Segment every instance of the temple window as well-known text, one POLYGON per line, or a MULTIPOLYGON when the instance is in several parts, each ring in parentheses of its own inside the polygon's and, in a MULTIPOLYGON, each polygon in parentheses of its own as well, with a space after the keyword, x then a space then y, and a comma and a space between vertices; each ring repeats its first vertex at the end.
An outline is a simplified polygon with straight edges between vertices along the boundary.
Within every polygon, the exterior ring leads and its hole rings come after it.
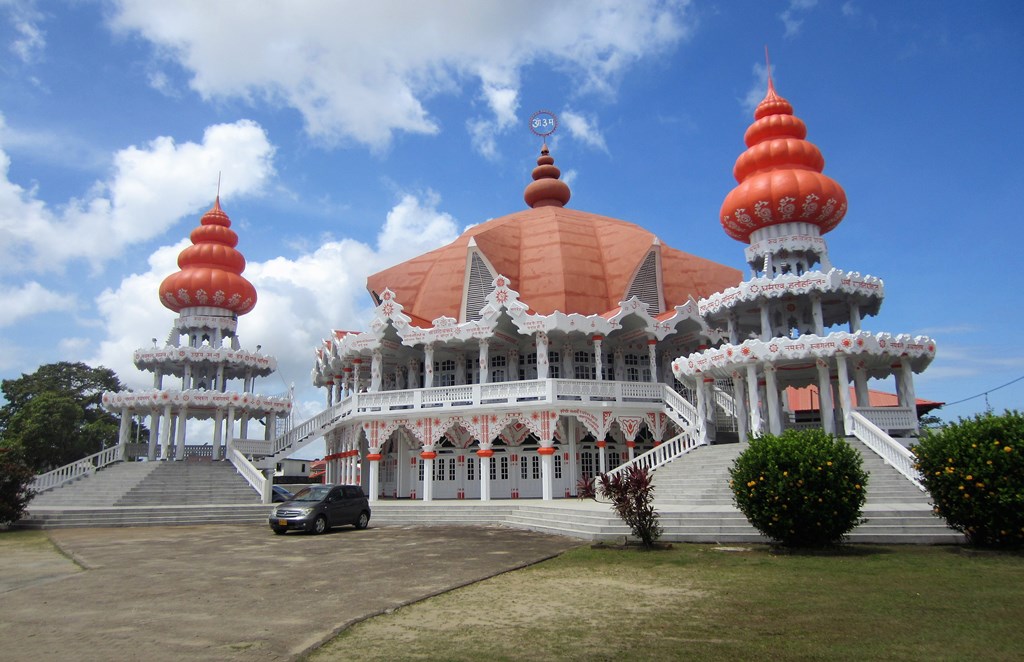
POLYGON ((504 355, 494 355, 489 358, 491 373, 490 382, 501 382, 506 381, 506 377, 507 357, 504 355))
POLYGON ((553 457, 553 476, 556 480, 562 478, 562 456, 556 453, 553 457))
POLYGON ((502 480, 508 480, 509 476, 509 458, 506 456, 502 456, 500 459, 500 474, 502 480))
POLYGON ((541 477, 540 464, 540 456, 535 455, 530 458, 531 462, 532 477, 535 481, 541 477))
POLYGON ((555 379, 560 378, 560 352, 556 351, 548 351, 549 369, 549 378, 555 379))
POLYGON ((574 375, 575 379, 586 380, 596 380, 596 368, 593 364, 593 353, 582 351, 576 351, 574 357, 574 375))

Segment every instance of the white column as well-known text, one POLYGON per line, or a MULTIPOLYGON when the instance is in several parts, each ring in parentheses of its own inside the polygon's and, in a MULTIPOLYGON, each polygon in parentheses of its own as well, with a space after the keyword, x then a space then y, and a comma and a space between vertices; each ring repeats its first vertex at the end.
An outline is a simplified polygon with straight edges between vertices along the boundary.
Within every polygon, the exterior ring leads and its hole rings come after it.
POLYGON ((490 480, 489 476, 490 472, 490 462, 492 461, 493 451, 490 443, 481 443, 480 448, 476 453, 479 459, 479 463, 480 501, 487 501, 491 500, 490 480))
POLYGON ((369 492, 368 497, 369 501, 374 502, 378 500, 379 490, 379 467, 382 456, 379 452, 380 449, 370 449, 371 453, 367 454, 366 459, 369 463, 369 492))
POLYGON ((762 421, 759 403, 759 394, 757 374, 757 366, 749 363, 746 367, 746 380, 748 397, 747 400, 750 423, 750 434, 756 436, 760 435, 762 431, 762 421))
POLYGON ((353 384, 352 386, 354 394, 360 392, 361 388, 360 380, 361 359, 353 359, 353 384))
POLYGON ((599 450, 599 474, 603 474, 607 472, 607 454, 606 450, 607 442, 606 438, 595 442, 599 450))
POLYGON ((187 413, 185 405, 182 405, 178 413, 177 434, 175 456, 175 460, 185 460, 185 445, 186 435, 187 413))
POLYGON ((239 426, 239 439, 248 439, 248 424, 250 417, 250 413, 247 411, 243 411, 240 419, 239 426))
POLYGON ((703 374, 697 373, 694 378, 695 382, 696 405, 697 419, 695 422, 697 428, 698 442, 703 444, 707 442, 708 438, 707 423, 707 409, 708 405, 707 400, 707 393, 705 388, 703 374))
POLYGON ((625 381, 625 369, 624 352, 621 347, 615 349, 613 353, 613 360, 614 364, 613 369, 615 381, 625 381))
MULTIPOLYGON (((541 459, 542 485, 542 500, 549 501, 553 499, 553 455, 556 449, 549 445, 542 445, 538 450, 541 459)), ((553 440, 542 443, 553 444, 553 440)), ((525 459, 524 455, 521 459, 525 459)))
POLYGON ((760 339, 763 341, 769 341, 772 336, 769 307, 768 303, 765 301, 760 303, 760 320, 761 328, 760 339))
POLYGON ((603 353, 602 348, 603 336, 595 335, 593 338, 594 352, 596 372, 596 381, 604 381, 603 366, 603 353))
POLYGON ((231 446, 234 439, 235 409, 233 405, 228 407, 227 418, 225 424, 225 436, 224 434, 225 447, 231 446))
POLYGON ((191 364, 187 361, 186 361, 183 372, 182 383, 182 390, 188 390, 192 388, 191 379, 191 364))
POLYGON ((333 406, 334 402, 334 394, 335 390, 333 381, 326 382, 326 407, 329 408, 333 406))
POLYGON ((656 351, 656 339, 648 339, 649 366, 652 383, 657 383, 658 381, 657 356, 656 351))
POLYGON ((270 441, 274 441, 277 436, 277 416, 276 412, 267 412, 266 417, 266 427, 265 438, 270 441))
POLYGON ((860 308, 857 302, 854 301, 849 303, 849 314, 850 318, 849 325, 849 330, 852 334, 860 331, 862 322, 860 308))
POLYGON ((561 369, 560 373, 562 378, 567 379, 575 379, 574 368, 574 348, 568 341, 562 345, 561 352, 561 369))
POLYGON ((866 407, 870 406, 869 393, 867 383, 867 372, 866 367, 863 361, 859 360, 855 365, 854 370, 854 379, 856 403, 856 407, 866 407))
POLYGON ((549 373, 548 350, 548 338, 545 332, 537 332, 535 338, 536 338, 537 370, 537 379, 548 379, 549 373))
POLYGON ((909 358, 903 356, 900 360, 901 371, 903 385, 900 394, 905 402, 902 406, 909 408, 914 425, 913 429, 914 433, 918 432, 916 400, 916 396, 914 384, 912 367, 909 358))
POLYGON ((746 401, 746 390, 743 377, 737 370, 732 376, 735 408, 735 414, 737 425, 737 434, 741 443, 748 441, 748 426, 749 422, 746 401))
POLYGON ((212 459, 216 461, 222 459, 222 447, 223 410, 218 408, 214 414, 214 430, 212 454, 212 459))
POLYGON ((766 395, 769 424, 769 432, 774 435, 780 435, 782 432, 782 423, 780 415, 779 398, 779 391, 776 376, 776 368, 774 364, 766 363, 764 367, 766 395))
POLYGON ((170 452, 171 438, 172 408, 170 404, 165 406, 163 416, 163 424, 161 436, 162 440, 161 453, 161 460, 165 460, 169 459, 170 452))
POLYGON ((837 366, 838 394, 844 434, 848 434, 851 426, 850 421, 850 414, 852 410, 849 389, 849 377, 846 356, 840 354, 836 356, 837 366))
POLYGON ((433 445, 428 446, 424 446, 424 450, 420 455, 424 464, 424 472, 422 501, 427 502, 432 501, 432 491, 434 460, 437 454, 433 450, 433 445))
POLYGON ((382 371, 383 356, 380 349, 376 349, 372 351, 371 368, 371 383, 369 389, 370 392, 379 392, 382 388, 382 371))
POLYGON ((455 356, 455 385, 465 385, 467 382, 466 357, 464 353, 460 349, 455 356))
POLYGON ((122 407, 119 428, 118 443, 122 450, 122 459, 124 459, 124 448, 128 442, 130 435, 132 417, 130 411, 127 407, 122 407))
POLYGON ((154 461, 157 456, 158 443, 160 436, 160 431, 161 415, 158 410, 151 410, 150 417, 150 431, 147 455, 147 460, 154 461))
POLYGON ((479 341, 478 356, 478 383, 485 384, 490 382, 489 357, 489 341, 482 337, 479 341))
POLYGON ((812 297, 812 313, 814 325, 814 333, 819 336, 824 336, 824 328, 822 304, 820 295, 814 294, 812 297))
POLYGON ((434 366, 434 346, 429 344, 424 346, 424 371, 423 388, 430 388, 433 386, 434 366))
POLYGON ((407 369, 408 376, 407 383, 407 388, 414 389, 421 388, 422 378, 419 358, 411 358, 408 360, 407 369))
POLYGON ((519 366, 520 356, 518 348, 512 348, 508 350, 506 359, 507 363, 507 377, 506 381, 518 381, 520 372, 519 366))
POLYGON ((819 405, 820 416, 824 430, 829 434, 835 434, 834 415, 834 410, 831 393, 831 383, 828 363, 819 358, 816 362, 818 377, 819 405))
POLYGON ((730 312, 727 317, 727 327, 730 340, 730 344, 737 345, 739 344, 739 335, 737 318, 735 312, 730 312))

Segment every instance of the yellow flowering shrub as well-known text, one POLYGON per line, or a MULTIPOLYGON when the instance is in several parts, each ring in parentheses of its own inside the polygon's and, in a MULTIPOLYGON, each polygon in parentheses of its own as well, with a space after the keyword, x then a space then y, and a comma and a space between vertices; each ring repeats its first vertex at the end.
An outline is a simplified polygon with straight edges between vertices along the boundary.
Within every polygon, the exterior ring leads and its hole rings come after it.
POLYGON ((862 459, 859 453, 845 442, 819 430, 788 430, 778 436, 767 434, 753 438, 730 470, 734 502, 756 529, 785 546, 800 547, 819 547, 839 543, 861 520, 861 510, 866 498, 867 473, 862 469, 862 459))
POLYGON ((1017 548, 1024 546, 1024 455, 1018 450, 1024 447, 1024 415, 1016 411, 1008 411, 1001 415, 986 413, 932 430, 926 430, 912 450, 917 458, 917 468, 923 475, 922 480, 930 494, 937 514, 945 519, 950 527, 963 533, 973 546, 1017 548))

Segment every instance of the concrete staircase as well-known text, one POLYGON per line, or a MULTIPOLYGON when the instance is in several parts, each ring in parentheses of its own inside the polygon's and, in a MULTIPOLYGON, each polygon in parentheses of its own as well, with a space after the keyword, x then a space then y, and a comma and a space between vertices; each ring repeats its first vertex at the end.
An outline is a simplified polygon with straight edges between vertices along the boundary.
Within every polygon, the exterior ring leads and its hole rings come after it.
MULTIPOLYGON (((80 526, 132 526, 219 523, 251 523, 265 526, 271 506, 259 504, 257 495, 227 462, 162 462, 117 464, 100 471, 93 476, 37 497, 19 526, 30 528, 50 528, 80 526)), ((701 447, 654 472, 656 506, 664 532, 662 540, 674 542, 735 543, 766 542, 733 505, 727 472, 745 446, 737 443, 701 447)), ((423 501, 386 499, 372 503, 372 525, 420 526, 439 525, 500 525, 597 541, 619 541, 631 534, 627 526, 614 514, 608 504, 570 499, 547 502, 533 499, 490 501, 423 501)), ((856 440, 847 440, 864 455, 864 465, 870 476, 864 516, 870 521, 857 527, 850 536, 850 542, 875 543, 958 544, 964 539, 932 514, 927 496, 856 440)))
MULTIPOLYGON (((656 506, 660 513, 665 533, 662 539, 686 542, 751 542, 765 540, 733 505, 728 470, 746 445, 725 444, 698 448, 685 456, 657 470, 654 476, 656 506)), ((856 439, 848 437, 847 442, 861 453, 869 476, 866 502, 862 513, 868 521, 855 528, 848 537, 851 542, 936 544, 941 543, 955 544, 963 542, 963 537, 946 526, 943 520, 933 515, 929 497, 856 439)))
POLYGON ((97 526, 128 526, 217 523, 265 523, 270 506, 262 505, 258 495, 228 462, 189 462, 172 462, 118 463, 100 470, 92 475, 39 495, 29 504, 28 512, 17 524, 23 528, 55 528, 97 526))

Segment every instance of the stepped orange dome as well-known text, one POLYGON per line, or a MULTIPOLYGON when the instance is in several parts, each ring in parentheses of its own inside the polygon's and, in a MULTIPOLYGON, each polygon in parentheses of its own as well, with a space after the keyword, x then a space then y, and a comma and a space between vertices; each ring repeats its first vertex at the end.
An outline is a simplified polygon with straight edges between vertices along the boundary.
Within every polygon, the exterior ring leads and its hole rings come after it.
POLYGON ((804 123, 794 115, 791 104, 777 94, 769 76, 767 94, 755 110, 754 121, 746 131, 744 139, 748 149, 737 158, 733 173, 739 185, 726 196, 720 212, 721 224, 727 234, 737 240, 749 243, 751 233, 761 228, 782 223, 809 223, 817 226, 822 235, 836 227, 846 213, 847 203, 845 191, 837 182, 822 174, 824 158, 816 146, 805 139, 807 131, 804 123))
POLYGON ((256 304, 257 296, 254 286, 241 275, 245 267, 245 258, 235 247, 238 242, 238 236, 230 227, 230 219, 221 208, 218 196, 212 208, 203 215, 200 226, 193 230, 190 236, 193 245, 186 248, 180 253, 177 261, 180 271, 165 278, 159 287, 160 299, 164 306, 176 312, 192 307, 212 307, 224 309, 240 315, 250 312, 256 304))

